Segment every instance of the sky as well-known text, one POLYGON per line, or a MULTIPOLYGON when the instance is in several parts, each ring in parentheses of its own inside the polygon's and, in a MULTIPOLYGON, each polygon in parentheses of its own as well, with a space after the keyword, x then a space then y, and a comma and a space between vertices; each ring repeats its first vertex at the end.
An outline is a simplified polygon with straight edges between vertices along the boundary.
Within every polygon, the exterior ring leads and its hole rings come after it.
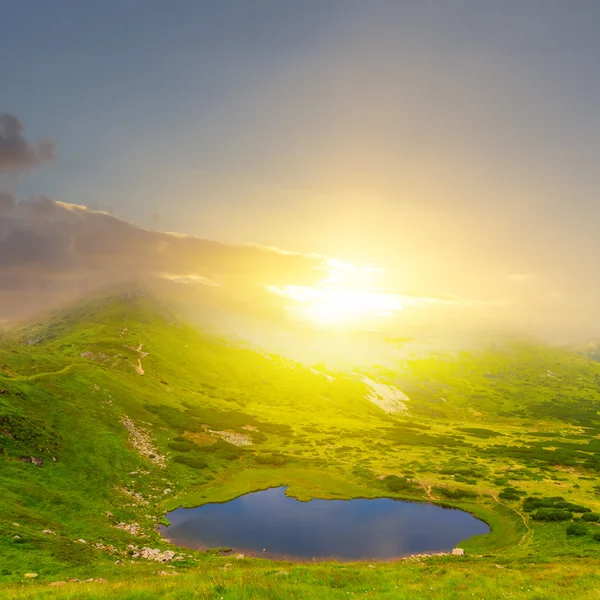
MULTIPOLYGON (((600 4, 594 0, 463 0, 415 1, 303 0, 203 1, 107 0, 103 2, 3 0, 0 48, 0 113, 18 118, 29 153, 25 167, 0 170, 0 183, 23 207, 12 207, 0 230, 0 263, 10 264, 12 287, 26 247, 35 247, 21 232, 53 237, 55 220, 30 216, 40 197, 102 211, 140 228, 181 234, 233 245, 250 244, 297 253, 321 273, 327 257, 382 270, 376 286, 383 292, 462 305, 462 315, 562 338, 600 335, 600 278, 597 273, 597 225, 600 215, 600 69, 600 4)), ((89 266, 89 255, 80 250, 84 233, 62 226, 65 253, 89 266)), ((306 285, 304 274, 293 281, 261 276, 261 286, 306 285)), ((26 270, 29 288, 38 280, 30 251, 26 270)), ((195 274, 220 281, 213 264, 195 274)), ((57 204, 54 213, 70 219, 75 212, 57 204)), ((120 263, 112 256, 102 268, 118 270, 120 263)), ((94 221, 90 213, 79 221, 94 221)))

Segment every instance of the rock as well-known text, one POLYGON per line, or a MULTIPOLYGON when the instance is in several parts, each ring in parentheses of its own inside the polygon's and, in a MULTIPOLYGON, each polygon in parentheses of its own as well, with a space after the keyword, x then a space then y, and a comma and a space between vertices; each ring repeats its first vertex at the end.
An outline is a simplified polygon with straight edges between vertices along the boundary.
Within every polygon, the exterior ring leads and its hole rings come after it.
POLYGON ((366 566, 368 566, 368 568, 372 568, 372 569, 376 568, 375 565, 370 564, 366 566))
POLYGON ((48 529, 45 529, 41 532, 47 535, 55 535, 57 534, 53 531, 48 529))
POLYGON ((50 587, 54 587, 63 586, 67 584, 67 582, 65 581, 56 581, 49 584, 50 587))
POLYGON ((459 556, 463 556, 465 553, 464 549, 460 548, 454 548, 452 551, 452 555, 459 556))
POLYGON ((72 583, 80 583, 81 581, 80 579, 76 578, 69 578, 68 581, 72 583))
POLYGON ((8 393, 8 390, 4 388, 0 388, 0 395, 3 395, 8 393))
POLYGON ((163 551, 146 547, 141 549, 141 554, 142 558, 162 563, 169 562, 173 560, 175 556, 175 552, 169 550, 163 551))
POLYGON ((137 523, 127 524, 122 522, 114 525, 115 528, 123 530, 135 536, 139 535, 142 533, 140 525, 137 523))
POLYGON ((238 446, 248 446, 253 444, 251 438, 245 435, 233 432, 227 431, 218 431, 209 429, 209 432, 219 437, 225 441, 231 444, 238 446))
POLYGON ((16 540, 21 539, 21 536, 17 535, 14 535, 13 538, 14 539, 16 540))
POLYGON ((123 564, 122 561, 117 559, 115 562, 116 565, 121 565, 123 564))
POLYGON ((13 522, 12 525, 14 527, 20 527, 20 524, 16 522, 13 522))
POLYGON ((112 513, 108 511, 107 512, 106 510, 105 515, 107 518, 112 518, 114 517, 113 513, 112 513))
POLYGON ((30 463, 35 465, 37 466, 41 466, 44 464, 42 459, 32 456, 23 456, 16 459, 18 460, 18 461, 26 463, 30 463))
POLYGON ((37 578, 38 576, 38 574, 36 573, 25 573, 24 576, 26 578, 37 578))
POLYGON ((236 554, 236 559, 239 560, 240 560, 244 559, 245 555, 241 553, 237 553, 239 554, 236 554))
POLYGON ((76 540, 76 543, 87 544, 87 541, 83 539, 79 538, 81 539, 76 540))

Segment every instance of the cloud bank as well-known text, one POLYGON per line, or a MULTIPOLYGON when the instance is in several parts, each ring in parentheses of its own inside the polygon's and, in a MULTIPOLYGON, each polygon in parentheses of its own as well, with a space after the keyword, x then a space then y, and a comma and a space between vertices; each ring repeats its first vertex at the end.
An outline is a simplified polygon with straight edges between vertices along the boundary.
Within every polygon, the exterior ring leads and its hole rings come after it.
POLYGON ((262 293, 265 284, 283 285, 294 284, 313 285, 323 278, 323 258, 315 255, 287 253, 274 248, 247 244, 228 244, 205 239, 143 229, 105 213, 90 210, 85 207, 58 202, 42 196, 18 202, 8 193, 0 193, 0 319, 14 318, 57 305, 102 286, 147 277, 166 277, 211 284, 230 296, 242 294, 247 298, 262 293))

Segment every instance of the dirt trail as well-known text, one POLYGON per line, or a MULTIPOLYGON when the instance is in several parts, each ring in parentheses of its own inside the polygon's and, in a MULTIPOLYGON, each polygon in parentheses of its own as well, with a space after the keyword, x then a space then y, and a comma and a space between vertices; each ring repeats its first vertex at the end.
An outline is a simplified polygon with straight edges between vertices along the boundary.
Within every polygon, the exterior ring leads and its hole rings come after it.
POLYGON ((5 379, 8 381, 32 381, 46 377, 57 376, 65 374, 69 372, 73 368, 80 365, 69 364, 63 368, 57 371, 50 372, 46 372, 38 373, 30 375, 15 375, 5 379))
POLYGON ((150 354, 146 352, 143 352, 142 348, 143 346, 141 342, 135 350, 137 353, 138 351, 139 356, 137 364, 135 368, 138 375, 144 375, 144 371, 141 360, 150 354))
POLYGON ((431 485, 427 485, 422 482, 421 481, 420 485, 425 492, 429 500, 434 501, 438 500, 432 495, 431 490, 432 486, 431 485))
POLYGON ((522 520, 524 525, 527 530, 526 532, 519 541, 517 545, 522 545, 528 535, 533 534, 533 530, 531 529, 525 516, 521 511, 517 510, 506 504, 500 501, 495 494, 491 494, 493 498, 499 505, 503 506, 516 513, 522 520))

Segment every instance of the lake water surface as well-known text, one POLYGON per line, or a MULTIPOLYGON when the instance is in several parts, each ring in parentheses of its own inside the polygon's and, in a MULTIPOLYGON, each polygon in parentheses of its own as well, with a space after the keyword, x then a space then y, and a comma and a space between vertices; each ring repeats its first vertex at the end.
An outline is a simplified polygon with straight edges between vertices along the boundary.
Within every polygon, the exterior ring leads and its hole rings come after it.
POLYGON ((274 558, 318 559, 335 558, 342 560, 373 559, 387 559, 415 553, 448 551, 467 538, 490 531, 487 524, 464 511, 444 508, 429 503, 407 502, 390 499, 316 500, 301 502, 285 495, 285 487, 280 487, 248 494, 223 504, 207 504, 196 508, 178 509, 168 514, 170 525, 161 527, 161 533, 178 545, 191 548, 204 548, 227 547, 239 552, 274 558))

